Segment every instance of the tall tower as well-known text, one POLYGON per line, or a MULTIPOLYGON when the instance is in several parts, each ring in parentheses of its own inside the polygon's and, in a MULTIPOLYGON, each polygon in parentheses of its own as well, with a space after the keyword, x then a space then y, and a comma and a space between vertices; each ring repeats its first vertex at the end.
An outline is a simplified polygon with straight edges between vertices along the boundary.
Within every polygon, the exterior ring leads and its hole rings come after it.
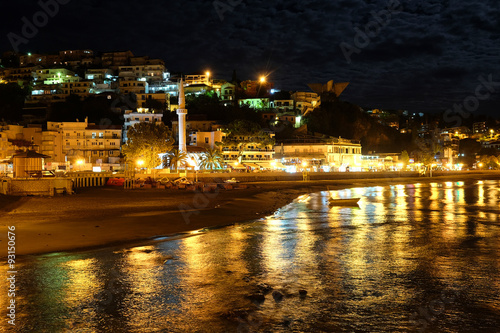
POLYGON ((185 97, 182 77, 179 84, 179 107, 177 110, 179 130, 179 151, 185 152, 187 151, 186 146, 186 120, 187 110, 185 107, 185 97))

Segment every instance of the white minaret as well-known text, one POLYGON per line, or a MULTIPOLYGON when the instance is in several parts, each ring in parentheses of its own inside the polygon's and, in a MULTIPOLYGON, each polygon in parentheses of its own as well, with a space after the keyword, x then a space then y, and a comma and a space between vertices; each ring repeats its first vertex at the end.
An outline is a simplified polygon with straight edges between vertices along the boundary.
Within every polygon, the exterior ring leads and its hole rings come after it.
POLYGON ((179 151, 185 152, 187 151, 186 146, 186 118, 187 110, 185 107, 185 97, 182 77, 179 84, 179 107, 177 110, 178 120, 179 140, 179 151))

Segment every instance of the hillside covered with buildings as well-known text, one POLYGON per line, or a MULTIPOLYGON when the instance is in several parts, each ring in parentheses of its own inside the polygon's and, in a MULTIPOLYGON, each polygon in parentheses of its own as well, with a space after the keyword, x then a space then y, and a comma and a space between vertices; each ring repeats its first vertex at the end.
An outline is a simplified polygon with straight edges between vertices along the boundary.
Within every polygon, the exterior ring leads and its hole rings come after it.
POLYGON ((452 127, 445 122, 442 114, 413 113, 403 110, 384 110, 358 106, 342 100, 341 95, 345 89, 356 89, 355 84, 330 82, 309 85, 310 89, 303 91, 288 91, 274 85, 271 76, 240 80, 235 70, 232 78, 220 79, 208 70, 200 73, 170 73, 163 60, 134 55, 131 51, 99 53, 89 50, 67 50, 52 54, 31 54, 5 53, 1 59, 0 76, 0 171, 8 173, 11 158, 21 151, 34 150, 49 157, 44 160, 47 168, 69 170, 100 168, 104 170, 123 168, 127 160, 122 148, 128 143, 127 131, 138 123, 163 123, 169 129, 172 143, 179 137, 179 92, 182 87, 187 113, 185 123, 188 152, 199 155, 216 150, 221 158, 217 166, 222 169, 266 170, 275 169, 294 171, 308 167, 320 171, 361 171, 404 168, 419 164, 454 169, 465 167, 497 167, 500 148, 498 120, 473 115, 460 126, 452 127))

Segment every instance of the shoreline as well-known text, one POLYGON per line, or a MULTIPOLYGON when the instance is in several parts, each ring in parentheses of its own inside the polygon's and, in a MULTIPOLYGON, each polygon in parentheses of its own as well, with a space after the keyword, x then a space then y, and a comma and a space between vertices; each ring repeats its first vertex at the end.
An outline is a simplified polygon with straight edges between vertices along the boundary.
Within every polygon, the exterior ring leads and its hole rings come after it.
POLYGON ((16 226, 16 255, 19 257, 59 252, 69 252, 93 250, 118 246, 136 245, 164 240, 176 236, 187 236, 203 229, 219 228, 252 221, 272 214, 280 208, 290 203, 302 194, 324 191, 328 185, 333 190, 355 187, 384 186, 399 184, 473 180, 500 179, 500 174, 426 177, 418 177, 326 180, 257 182, 247 183, 254 187, 247 189, 226 191, 222 190, 216 193, 187 192, 175 190, 142 189, 136 190, 128 190, 108 187, 80 189, 78 194, 48 198, 38 197, 15 197, 0 196, 0 215, 3 232, 0 236, 0 246, 5 249, 0 252, 0 257, 6 257, 7 245, 7 226, 16 226))

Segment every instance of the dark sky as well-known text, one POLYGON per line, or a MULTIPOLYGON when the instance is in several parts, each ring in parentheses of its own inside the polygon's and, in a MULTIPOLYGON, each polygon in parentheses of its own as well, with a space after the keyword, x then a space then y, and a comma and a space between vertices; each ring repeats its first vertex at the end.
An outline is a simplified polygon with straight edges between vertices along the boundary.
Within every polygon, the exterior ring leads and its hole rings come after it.
MULTIPOLYGON (((147 55, 164 59, 169 70, 187 72, 210 69, 218 78, 230 79, 235 68, 240 79, 256 79, 261 73, 267 73, 278 89, 293 90, 307 90, 307 83, 333 80, 337 82, 351 81, 342 98, 364 106, 422 111, 436 111, 453 108, 454 103, 463 104, 465 99, 473 112, 494 114, 498 111, 500 83, 489 88, 494 92, 474 106, 474 96, 482 75, 487 81, 489 74, 493 82, 500 82, 500 5, 497 0, 414 0, 410 1, 384 0, 222 0, 215 2, 204 0, 145 0, 141 1, 113 0, 59 0, 68 3, 60 6, 58 13, 26 44, 19 46, 22 52, 43 52, 59 50, 88 48, 96 51, 131 50, 137 55, 147 55), (358 40, 356 52, 348 63, 339 45, 343 42, 355 48, 356 28, 365 31, 365 26, 370 28, 369 40, 358 40), (373 25, 377 21, 371 13, 386 10, 390 7, 400 9, 378 19, 381 24, 373 25), (221 14, 215 8, 215 3, 235 5, 221 14)), ((21 35, 23 15, 30 20, 40 8, 36 1, 18 0, 3 5, 1 50, 12 49, 7 36, 10 31, 21 35)))

